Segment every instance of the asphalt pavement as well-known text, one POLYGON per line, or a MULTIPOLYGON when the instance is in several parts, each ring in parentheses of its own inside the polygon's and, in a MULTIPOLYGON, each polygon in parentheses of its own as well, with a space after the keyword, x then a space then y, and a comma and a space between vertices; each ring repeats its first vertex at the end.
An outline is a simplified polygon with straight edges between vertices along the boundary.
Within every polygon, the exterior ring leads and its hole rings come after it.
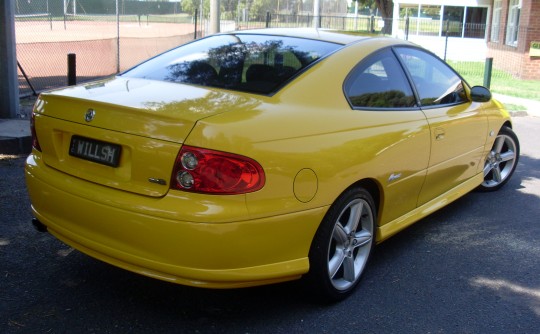
POLYGON ((540 160, 540 117, 515 117, 515 129, 521 141, 521 158, 515 174, 505 188, 493 193, 471 193, 377 246, 371 263, 359 287, 349 299, 337 304, 323 305, 314 303, 300 293, 301 281, 262 287, 233 290, 207 290, 180 286, 148 278, 102 263, 68 247, 48 234, 35 231, 31 225, 30 205, 24 182, 24 157, 0 156, 0 333, 405 333, 540 333, 540 160))

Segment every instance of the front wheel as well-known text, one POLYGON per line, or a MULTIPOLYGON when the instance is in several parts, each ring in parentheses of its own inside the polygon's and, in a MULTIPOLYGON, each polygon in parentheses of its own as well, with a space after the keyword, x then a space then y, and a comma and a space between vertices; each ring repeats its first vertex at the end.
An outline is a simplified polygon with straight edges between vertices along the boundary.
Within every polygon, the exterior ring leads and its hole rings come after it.
POLYGON ((310 262, 310 270, 307 276, 311 288, 310 292, 327 301, 339 301, 349 296, 360 280, 372 252, 375 242, 375 226, 376 216, 374 202, 369 192, 362 188, 351 188, 338 198, 330 208, 322 222, 316 234, 310 250, 309 258, 310 262))
POLYGON ((495 140, 492 148, 486 158, 484 168, 484 181, 477 189, 481 191, 494 191, 500 189, 510 178, 514 172, 518 163, 520 150, 519 141, 517 137, 511 128, 504 126, 501 129, 495 140))

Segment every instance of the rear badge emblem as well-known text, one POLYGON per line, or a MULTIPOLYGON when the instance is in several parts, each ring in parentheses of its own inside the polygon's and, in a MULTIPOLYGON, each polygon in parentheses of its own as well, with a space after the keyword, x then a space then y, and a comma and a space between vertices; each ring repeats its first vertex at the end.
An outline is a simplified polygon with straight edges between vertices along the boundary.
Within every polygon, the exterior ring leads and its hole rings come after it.
POLYGON ((154 183, 161 185, 166 185, 167 183, 164 179, 156 178, 152 178, 152 177, 148 179, 149 182, 154 183))
POLYGON ((94 118, 96 113, 94 109, 88 109, 86 112, 85 117, 85 121, 87 122, 91 122, 94 118))

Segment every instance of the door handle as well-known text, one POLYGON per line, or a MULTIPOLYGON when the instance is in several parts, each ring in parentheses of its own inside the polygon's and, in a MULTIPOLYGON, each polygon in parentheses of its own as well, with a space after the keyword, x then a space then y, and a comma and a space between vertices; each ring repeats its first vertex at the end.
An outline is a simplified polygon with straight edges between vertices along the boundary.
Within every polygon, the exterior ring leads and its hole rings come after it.
POLYGON ((434 132, 435 134, 435 140, 440 141, 438 140, 443 140, 445 137, 445 133, 444 129, 440 128, 436 128, 434 132))

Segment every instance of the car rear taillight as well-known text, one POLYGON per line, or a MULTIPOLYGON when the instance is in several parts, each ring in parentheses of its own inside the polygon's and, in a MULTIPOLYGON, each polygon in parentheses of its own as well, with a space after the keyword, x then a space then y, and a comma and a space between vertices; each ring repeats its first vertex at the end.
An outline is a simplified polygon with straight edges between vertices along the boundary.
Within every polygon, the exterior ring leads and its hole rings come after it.
POLYGON ((30 125, 32 138, 32 147, 37 150, 41 152, 41 148, 38 140, 35 128, 35 115, 36 114, 32 113, 30 125))
POLYGON ((265 182, 265 177, 263 169, 255 160, 242 156, 234 154, 187 146, 183 146, 177 157, 173 172, 171 183, 171 188, 181 190, 201 193, 218 194, 239 194, 257 191, 263 187, 265 182))

